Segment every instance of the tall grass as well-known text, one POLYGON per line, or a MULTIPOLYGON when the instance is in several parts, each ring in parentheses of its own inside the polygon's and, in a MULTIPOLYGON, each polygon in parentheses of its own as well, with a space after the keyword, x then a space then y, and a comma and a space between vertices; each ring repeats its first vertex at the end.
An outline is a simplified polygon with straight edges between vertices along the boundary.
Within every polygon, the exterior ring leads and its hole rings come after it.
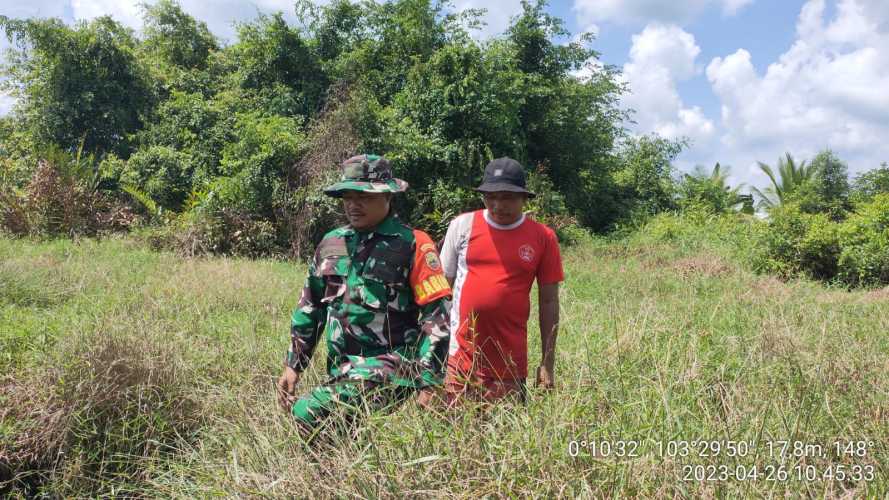
MULTIPOLYGON (((748 272, 744 259, 713 238, 641 236, 610 242, 595 240, 565 250, 566 282, 561 291, 562 317, 557 360, 557 388, 551 393, 531 388, 528 404, 425 410, 412 401, 392 412, 365 415, 360 425, 336 445, 305 445, 291 422, 275 405, 273 387, 287 342, 289 312, 297 301, 305 267, 293 263, 212 258, 183 260, 171 254, 150 252, 125 239, 37 242, 0 239, 0 386, 0 471, 6 494, 79 496, 138 495, 167 497, 246 496, 270 497, 521 496, 768 496, 881 497, 889 494, 887 444, 889 437, 889 291, 837 291, 809 281, 783 282, 748 272), (835 440, 872 442, 863 456, 784 457, 784 467, 815 465, 820 471, 834 464, 874 466, 872 481, 780 481, 684 481, 682 465, 779 465, 782 459, 768 456, 766 440, 830 446, 835 440), (659 455, 657 441, 755 440, 755 449, 744 458, 659 455), (578 441, 639 442, 636 457, 570 455, 569 442, 578 441)), ((319 382, 323 373, 322 345, 301 388, 319 382)), ((539 337, 533 313, 530 325, 532 369, 539 358, 539 337)))

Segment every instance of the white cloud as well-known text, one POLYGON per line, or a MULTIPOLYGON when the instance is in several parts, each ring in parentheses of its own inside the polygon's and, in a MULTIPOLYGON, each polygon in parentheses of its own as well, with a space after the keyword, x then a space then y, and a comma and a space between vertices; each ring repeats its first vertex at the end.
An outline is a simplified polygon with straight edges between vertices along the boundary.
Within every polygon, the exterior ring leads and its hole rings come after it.
POLYGON ((752 3, 755 0, 722 0, 723 15, 730 16, 734 15, 744 7, 752 3))
MULTIPOLYGON (((811 0, 801 9, 796 28, 798 36, 793 45, 760 75, 753 66, 750 53, 742 48, 725 57, 713 58, 705 72, 714 92, 722 103, 721 138, 724 154, 748 166, 757 160, 772 164, 784 151, 791 151, 797 159, 810 158, 820 150, 829 147, 848 162, 852 173, 875 167, 882 161, 889 160, 889 98, 889 44, 889 8, 875 9, 876 1, 839 0, 834 19, 825 20, 825 1, 811 0)), ((746 181, 762 185, 764 179, 756 178, 748 168, 746 181)))
POLYGON ((698 144, 708 142, 714 133, 714 125, 697 106, 687 107, 680 97, 676 87, 677 82, 693 77, 697 72, 695 62, 700 50, 693 36, 675 25, 649 24, 641 33, 634 35, 629 60, 623 67, 623 77, 630 87, 630 93, 623 98, 622 104, 636 111, 634 119, 637 123, 635 131, 641 133, 655 133, 671 139, 688 137, 698 144))
POLYGON ((609 21, 623 23, 655 22, 672 23, 683 25, 693 20, 703 12, 707 7, 714 6, 720 7, 724 15, 733 15, 747 5, 753 3, 753 0, 689 0, 668 2, 661 0, 574 0, 572 9, 577 13, 580 24, 609 21))
MULTIPOLYGON (((54 2, 40 0, 33 2, 17 2, 12 5, 2 5, 2 14, 16 18, 39 17, 57 17, 67 20, 89 20, 104 15, 111 15, 114 19, 128 27, 138 30, 142 28, 142 0, 70 0, 62 2, 54 2)), ((236 40, 235 23, 249 21, 255 19, 259 13, 269 14, 280 11, 290 24, 296 21, 294 2, 290 0, 216 0, 209 2, 198 0, 180 0, 180 4, 184 11, 201 21, 205 22, 214 34, 226 41, 231 42, 236 40)), ((156 0, 148 0, 147 3, 153 4, 156 0)), ((315 3, 326 3, 326 0, 320 0, 315 3)))

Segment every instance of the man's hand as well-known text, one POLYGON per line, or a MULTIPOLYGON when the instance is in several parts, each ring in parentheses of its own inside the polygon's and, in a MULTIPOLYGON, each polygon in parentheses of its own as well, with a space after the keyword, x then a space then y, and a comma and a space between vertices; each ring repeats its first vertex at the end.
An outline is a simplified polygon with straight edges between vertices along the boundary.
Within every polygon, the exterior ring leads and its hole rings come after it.
POLYGON ((279 405, 285 410, 289 412, 295 400, 295 389, 300 377, 299 373, 289 367, 285 366, 282 374, 277 383, 277 397, 279 405))
POLYGON ((539 366, 537 370, 536 381, 537 387, 549 390, 554 388, 554 375, 552 369, 548 369, 544 366, 539 366))

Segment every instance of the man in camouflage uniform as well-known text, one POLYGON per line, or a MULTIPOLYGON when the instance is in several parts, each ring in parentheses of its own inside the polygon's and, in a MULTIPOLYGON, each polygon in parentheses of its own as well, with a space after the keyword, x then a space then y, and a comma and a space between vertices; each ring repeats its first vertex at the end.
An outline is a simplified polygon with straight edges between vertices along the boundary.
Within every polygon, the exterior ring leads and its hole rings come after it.
POLYGON ((308 430, 316 429, 338 408, 353 416, 357 407, 382 408, 402 401, 417 389, 440 384, 449 344, 448 315, 446 301, 451 292, 443 273, 436 248, 428 235, 405 225, 391 211, 392 194, 407 190, 407 182, 392 177, 387 159, 374 155, 359 155, 344 161, 342 181, 324 189, 325 194, 343 199, 343 206, 350 223, 326 234, 316 249, 298 305, 292 315, 290 346, 285 358, 284 372, 278 381, 278 400, 308 430), (298 399, 293 397, 301 373, 308 365, 322 331, 326 331, 328 381, 298 399))

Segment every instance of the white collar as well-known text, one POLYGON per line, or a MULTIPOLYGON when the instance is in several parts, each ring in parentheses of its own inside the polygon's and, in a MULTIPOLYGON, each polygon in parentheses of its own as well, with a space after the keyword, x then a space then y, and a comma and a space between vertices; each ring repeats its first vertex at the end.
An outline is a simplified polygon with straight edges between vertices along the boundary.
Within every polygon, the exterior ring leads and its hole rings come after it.
POLYGON ((515 222, 511 224, 507 225, 502 225, 497 223, 490 218, 489 212, 486 208, 483 212, 483 216, 486 222, 491 226, 497 229, 504 230, 511 230, 516 228, 520 226, 525 220, 525 214, 523 213, 519 219, 515 222))

